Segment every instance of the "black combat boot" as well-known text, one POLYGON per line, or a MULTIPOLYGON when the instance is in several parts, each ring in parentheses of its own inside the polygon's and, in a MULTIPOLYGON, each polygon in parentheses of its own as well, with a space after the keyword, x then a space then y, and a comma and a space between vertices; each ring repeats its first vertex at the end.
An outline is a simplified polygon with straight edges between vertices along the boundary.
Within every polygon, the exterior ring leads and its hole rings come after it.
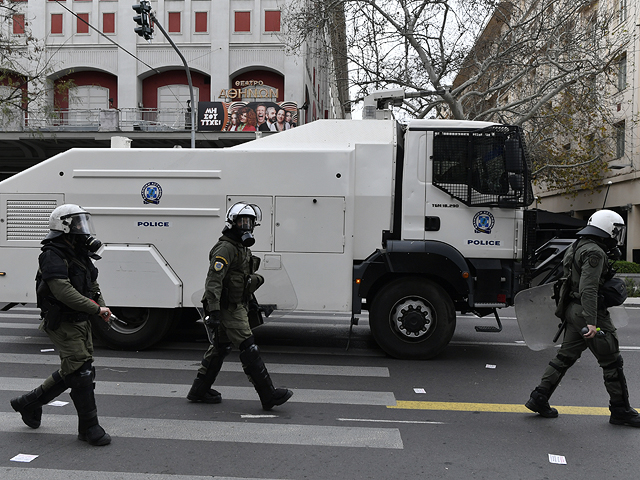
POLYGON ((293 395, 292 391, 285 388, 274 388, 271 378, 261 358, 258 347, 253 342, 252 336, 240 345, 241 352, 240 357, 244 371, 256 390, 262 403, 263 410, 270 410, 275 406, 282 405, 293 395))
POLYGON ((67 376, 65 379, 66 384, 72 388, 70 394, 78 415, 78 439, 87 442, 91 445, 98 446, 102 446, 110 444, 111 438, 99 424, 98 419, 94 393, 95 385, 93 381, 95 377, 95 370, 90 366, 90 362, 86 362, 79 370, 67 376))
POLYGON ((192 402, 201 403, 216 404, 221 403, 222 399, 221 394, 216 390, 211 388, 212 383, 207 381, 204 375, 198 374, 194 381, 192 386, 187 395, 187 399, 192 402))
POLYGON ((530 399, 526 402, 525 407, 532 411, 537 413, 543 417, 548 418, 554 418, 558 417, 558 413, 557 409, 550 407, 548 402, 550 394, 547 390, 540 387, 537 387, 531 394, 530 399))
POLYGON ((629 406, 625 402, 615 403, 611 402, 609 408, 611 413, 609 423, 616 425, 624 425, 634 427, 640 427, 640 416, 637 411, 629 406))
POLYGON ((218 349, 217 355, 213 356, 206 366, 204 359, 202 363, 206 368, 206 374, 198 373, 188 394, 187 399, 192 402, 214 404, 221 403, 222 399, 221 394, 217 391, 211 388, 217 377, 220 371, 225 358, 229 353, 231 349, 231 344, 221 345, 218 349))
POLYGON ((48 384, 47 380, 40 386, 30 392, 19 397, 14 398, 10 402, 13 409, 20 414, 24 423, 31 428, 36 429, 41 425, 42 406, 50 402, 66 390, 67 388, 62 378, 58 372, 54 372, 51 377, 53 381, 53 385, 49 386, 46 390, 42 387, 48 384))
POLYGON ((628 387, 623 367, 624 362, 622 356, 618 355, 617 359, 611 364, 602 367, 605 386, 610 396, 610 404, 609 408, 611 413, 609 423, 616 425, 623 425, 635 427, 640 427, 640 417, 637 411, 630 406, 628 387))

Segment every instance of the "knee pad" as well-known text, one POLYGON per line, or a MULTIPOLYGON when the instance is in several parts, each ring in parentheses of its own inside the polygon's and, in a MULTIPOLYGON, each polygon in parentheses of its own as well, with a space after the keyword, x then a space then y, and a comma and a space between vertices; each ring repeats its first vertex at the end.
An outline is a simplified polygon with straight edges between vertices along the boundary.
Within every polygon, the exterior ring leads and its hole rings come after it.
POLYGON ((560 373, 563 374, 575 363, 577 359, 568 357, 564 355, 558 354, 555 360, 550 360, 549 365, 555 369, 560 373), (556 359, 562 363, 562 366, 554 362, 556 359))
POLYGON ((605 370, 615 370, 622 369, 623 367, 623 359, 621 355, 618 355, 618 356, 615 361, 609 364, 601 366, 605 370))
POLYGON ((92 386, 95 378, 95 369, 91 366, 91 362, 87 361, 77 370, 66 376, 64 379, 66 386, 73 389, 84 388, 92 386))
POLYGON ((242 352, 250 347, 255 345, 255 340, 253 335, 252 335, 246 339, 241 343, 240 342, 239 348, 242 352))
POLYGON ((228 343, 224 343, 226 344, 219 344, 218 348, 219 356, 223 358, 229 355, 232 349, 232 344, 228 343))
POLYGON ((259 350, 257 345, 253 344, 241 351, 239 356, 242 364, 244 366, 252 365, 253 364, 261 359, 259 350))

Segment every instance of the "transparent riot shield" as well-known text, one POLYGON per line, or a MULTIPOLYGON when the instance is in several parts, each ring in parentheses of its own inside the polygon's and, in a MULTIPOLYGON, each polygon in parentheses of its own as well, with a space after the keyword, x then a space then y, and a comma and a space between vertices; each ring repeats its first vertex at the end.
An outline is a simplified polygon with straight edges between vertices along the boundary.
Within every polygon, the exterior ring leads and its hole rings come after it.
POLYGON ((553 339, 558 331, 561 320, 555 316, 556 305, 555 300, 551 297, 553 294, 553 284, 551 283, 524 290, 518 293, 515 298, 515 309, 517 321, 524 340, 527 345, 531 350, 538 351, 553 347, 554 345, 553 339))
MULTIPOLYGON (((530 349, 537 351, 552 347, 559 342, 552 342, 562 321, 555 316, 555 301, 551 296, 553 292, 553 284, 551 283, 521 291, 515 296, 515 308, 518 324, 524 340, 530 349)), ((624 305, 608 308, 613 324, 618 329, 629 324, 629 317, 624 305)))
POLYGON ((628 325, 629 321, 629 316, 627 311, 624 306, 625 305, 621 305, 616 307, 609 307, 608 310, 610 314, 612 322, 617 329, 621 328, 628 325))
MULTIPOLYGON (((258 272, 265 278, 265 282, 254 294, 259 306, 261 312, 267 317, 279 317, 297 308, 297 297, 295 290, 284 266, 281 263, 277 269, 264 269, 258 272)), ((191 295, 191 302, 198 312, 204 323, 205 315, 202 300, 204 293, 204 289, 199 289, 191 295)), ((213 343, 212 333, 205 325, 205 329, 211 343, 213 343)))
POLYGON ((284 265, 280 263, 277 269, 262 268, 257 272, 264 276, 265 282, 255 293, 255 297, 267 317, 272 316, 281 316, 296 309, 298 304, 297 296, 293 285, 284 265))

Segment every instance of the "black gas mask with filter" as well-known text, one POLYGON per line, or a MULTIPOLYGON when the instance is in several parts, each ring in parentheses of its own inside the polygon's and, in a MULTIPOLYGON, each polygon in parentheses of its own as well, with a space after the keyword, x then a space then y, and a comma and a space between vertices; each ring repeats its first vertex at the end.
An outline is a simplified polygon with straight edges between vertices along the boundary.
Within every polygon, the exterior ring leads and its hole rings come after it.
POLYGON ((253 235, 253 230, 255 226, 255 219, 250 216, 238 216, 234 225, 234 229, 236 229, 239 237, 240 241, 244 247, 252 247, 255 243, 255 239, 253 235))
POLYGON ((102 247, 102 242, 98 239, 89 234, 75 234, 70 236, 73 247, 79 252, 84 251, 88 252, 88 256, 96 260, 102 258, 95 253, 102 247))
POLYGON ((80 239, 80 244, 87 250, 92 253, 96 252, 102 247, 102 242, 98 239, 94 237, 89 234, 82 234, 84 235, 79 235, 80 239))

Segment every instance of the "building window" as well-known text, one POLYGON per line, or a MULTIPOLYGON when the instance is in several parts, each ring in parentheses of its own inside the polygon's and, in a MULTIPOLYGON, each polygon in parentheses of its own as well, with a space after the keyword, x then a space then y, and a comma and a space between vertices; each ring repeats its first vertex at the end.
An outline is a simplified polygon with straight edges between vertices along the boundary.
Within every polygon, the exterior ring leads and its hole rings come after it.
POLYGON ((614 126, 615 130, 616 140, 616 159, 619 159, 623 157, 625 153, 625 122, 623 121, 614 126))
POLYGON ((278 10, 271 11, 265 11, 265 32, 280 32, 281 12, 278 10))
POLYGON ((251 27, 251 12, 247 11, 237 11, 233 13, 235 17, 234 28, 234 32, 250 32, 251 30, 250 25, 251 27))
POLYGON ((80 34, 88 34, 89 32, 89 14, 87 13, 81 13, 77 14, 77 33, 80 34))
POLYGON ((181 12, 168 12, 168 31, 172 33, 181 33, 181 12))
POLYGON ((208 12, 195 12, 195 33, 207 33, 208 29, 208 12))
POLYGON ((106 33, 111 33, 111 34, 115 33, 115 13, 103 13, 103 33, 108 34, 106 33))
POLYGON ((51 14, 51 34, 62 34, 63 32, 63 15, 61 14, 51 14))
POLYGON ((621 91, 626 88, 627 78, 627 57, 625 52, 618 60, 618 90, 621 91))
POLYGON ((617 4, 619 21, 622 23, 623 22, 627 19, 627 0, 618 0, 617 4))
POLYGON ((14 14, 12 18, 13 30, 13 34, 24 34, 25 32, 25 15, 23 14, 14 14))

